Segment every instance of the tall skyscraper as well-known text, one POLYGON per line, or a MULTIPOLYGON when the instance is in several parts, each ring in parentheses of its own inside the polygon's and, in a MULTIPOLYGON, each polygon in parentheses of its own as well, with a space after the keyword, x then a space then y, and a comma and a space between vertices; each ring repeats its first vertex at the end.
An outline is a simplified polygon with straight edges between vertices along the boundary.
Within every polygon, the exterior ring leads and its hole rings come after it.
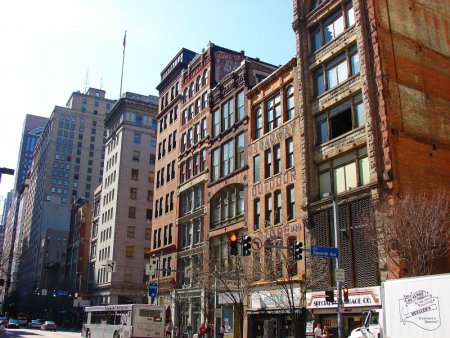
POLYGON ((20 145, 18 161, 15 173, 15 180, 14 191, 19 192, 23 183, 24 183, 27 174, 30 169, 32 164, 33 156, 34 149, 37 143, 39 138, 44 131, 45 127, 49 120, 50 119, 46 117, 38 116, 27 114, 25 118, 24 124, 22 132, 21 144, 20 145))
POLYGON ((29 191, 24 211, 24 233, 20 277, 19 281, 21 292, 31 294, 34 287, 47 288, 45 273, 56 262, 60 262, 62 252, 58 250, 49 250, 67 239, 70 223, 71 197, 93 198, 94 189, 102 182, 103 155, 103 147, 105 135, 104 126, 104 120, 115 101, 105 98, 105 91, 93 88, 89 88, 86 93, 76 92, 72 93, 65 107, 55 106, 48 122, 36 146, 30 177, 29 191))

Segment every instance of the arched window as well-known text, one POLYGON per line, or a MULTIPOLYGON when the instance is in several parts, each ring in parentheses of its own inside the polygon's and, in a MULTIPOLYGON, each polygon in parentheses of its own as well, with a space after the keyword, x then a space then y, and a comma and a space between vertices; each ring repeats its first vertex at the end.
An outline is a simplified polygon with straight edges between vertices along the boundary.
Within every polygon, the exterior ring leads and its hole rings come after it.
POLYGON ((193 96, 194 92, 194 82, 192 82, 189 87, 189 98, 191 98, 193 96))
POLYGON ((195 90, 198 92, 201 88, 202 85, 201 80, 201 76, 198 76, 197 80, 196 81, 196 86, 195 90))
POLYGON ((244 186, 241 184, 233 184, 225 187, 216 193, 211 200, 210 204, 211 206, 211 220, 210 218, 211 229, 217 228, 226 225, 232 224, 238 222, 244 215, 244 186))

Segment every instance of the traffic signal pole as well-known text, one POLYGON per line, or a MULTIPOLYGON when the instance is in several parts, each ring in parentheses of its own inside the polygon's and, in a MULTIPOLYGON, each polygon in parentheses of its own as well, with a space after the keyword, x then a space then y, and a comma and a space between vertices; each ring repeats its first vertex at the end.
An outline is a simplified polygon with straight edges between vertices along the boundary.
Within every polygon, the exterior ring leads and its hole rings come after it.
MULTIPOLYGON (((344 328, 343 313, 340 311, 343 304, 342 299, 342 291, 341 286, 342 288, 341 282, 336 281, 337 293, 337 311, 338 333, 338 338, 344 338, 344 328)), ((338 210, 337 197, 335 194, 333 197, 333 212, 334 234, 335 246, 340 253, 340 245, 338 218, 338 210)), ((339 267, 339 257, 336 257, 336 271, 339 267)))

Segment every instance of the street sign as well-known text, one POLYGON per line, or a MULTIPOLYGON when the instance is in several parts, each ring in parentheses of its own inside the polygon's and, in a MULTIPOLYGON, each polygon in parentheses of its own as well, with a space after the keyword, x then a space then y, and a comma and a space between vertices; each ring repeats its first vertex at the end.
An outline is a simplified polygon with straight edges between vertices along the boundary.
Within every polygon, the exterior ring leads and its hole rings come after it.
POLYGON ((341 268, 335 270, 335 276, 336 282, 345 282, 345 270, 341 268))
POLYGON ((311 246, 310 248, 310 252, 311 256, 326 258, 335 258, 339 257, 339 255, 338 248, 333 247, 317 246, 311 246))
POLYGON ((148 285, 148 295, 151 297, 156 297, 158 290, 158 285, 156 283, 152 283, 148 285))
POLYGON ((67 296, 69 295, 69 291, 63 290, 58 290, 57 293, 58 296, 67 296))
POLYGON ((47 289, 42 289, 41 293, 43 297, 44 296, 47 296, 47 289))
POLYGON ((253 240, 251 242, 251 247, 252 251, 256 251, 254 252, 260 251, 263 246, 262 240, 256 237, 257 238, 253 238, 253 240))

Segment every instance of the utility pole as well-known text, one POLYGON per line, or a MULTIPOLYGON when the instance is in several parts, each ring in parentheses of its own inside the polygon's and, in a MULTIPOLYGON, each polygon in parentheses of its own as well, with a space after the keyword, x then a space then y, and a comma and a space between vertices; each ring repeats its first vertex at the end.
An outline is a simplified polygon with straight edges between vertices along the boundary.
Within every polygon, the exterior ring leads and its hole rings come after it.
MULTIPOLYGON (((341 282, 336 281, 337 293, 337 311, 338 333, 338 338, 344 338, 344 328, 343 313, 341 312, 341 308, 343 304, 342 297, 341 282)), ((334 234, 335 246, 340 253, 340 238, 339 234, 338 213, 338 209, 337 196, 338 195, 334 194, 333 199, 333 212, 334 234)), ((339 269, 339 255, 336 259, 336 265, 335 263, 336 270, 339 269)))

